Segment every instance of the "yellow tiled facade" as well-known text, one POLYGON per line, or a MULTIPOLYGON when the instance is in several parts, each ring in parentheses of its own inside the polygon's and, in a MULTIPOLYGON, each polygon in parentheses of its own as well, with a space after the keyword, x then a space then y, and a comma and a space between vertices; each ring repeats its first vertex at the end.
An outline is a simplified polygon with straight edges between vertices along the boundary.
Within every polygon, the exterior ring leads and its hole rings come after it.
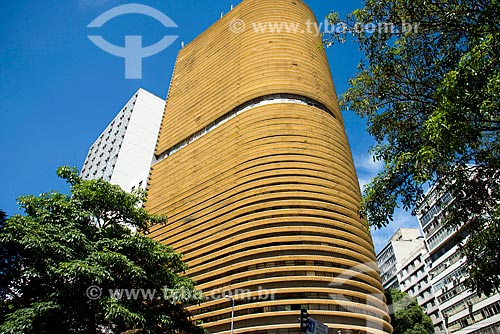
POLYGON ((246 0, 179 52, 156 150, 159 161, 151 169, 146 208, 152 213, 165 213, 169 224, 153 228, 150 237, 176 248, 190 267, 187 273, 208 298, 206 302, 191 308, 195 320, 201 320, 210 333, 230 333, 231 303, 224 295, 231 295, 235 301, 234 333, 264 333, 291 334, 300 332, 297 320, 301 306, 308 308, 311 316, 327 324, 331 333, 391 333, 390 326, 370 233, 358 214, 361 195, 328 64, 319 36, 307 32, 307 22, 316 22, 314 15, 301 0, 246 0), (257 23, 299 23, 299 31, 264 32, 254 29, 257 23), (234 32, 235 22, 246 29, 234 32))

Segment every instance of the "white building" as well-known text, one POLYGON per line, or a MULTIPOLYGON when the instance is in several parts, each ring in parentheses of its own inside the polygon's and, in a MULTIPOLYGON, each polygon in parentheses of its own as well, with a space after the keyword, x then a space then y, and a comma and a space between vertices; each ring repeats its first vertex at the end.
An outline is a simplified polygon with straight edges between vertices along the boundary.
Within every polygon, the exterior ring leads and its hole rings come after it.
POLYGON ((148 176, 153 158, 158 135, 163 115, 165 104, 164 100, 142 89, 139 89, 101 134, 91 147, 81 171, 81 177, 85 179, 92 179, 101 178, 119 186, 126 191, 130 191, 139 187, 146 188, 148 176))
POLYGON ((464 259, 459 252, 459 244, 466 236, 458 229, 452 229, 442 226, 446 215, 446 209, 453 201, 450 194, 438 195, 435 189, 431 189, 417 209, 418 218, 424 234, 428 248, 429 255, 427 261, 429 268, 429 273, 434 293, 439 305, 439 310, 447 329, 436 327, 436 332, 457 333, 464 334, 468 333, 487 334, 500 334, 500 294, 489 297, 484 296, 480 297, 475 293, 468 290, 463 284, 467 269, 464 265, 464 259))
POLYGON ((424 245, 423 237, 418 229, 410 228, 401 228, 390 238, 386 246, 378 253, 377 257, 383 286, 385 290, 390 289, 400 289, 400 286, 397 273, 402 264, 404 259, 424 245))
POLYGON ((397 289, 407 293, 411 296, 415 298, 419 305, 423 307, 431 318, 435 326, 442 323, 437 302, 434 296, 427 266, 426 261, 428 254, 424 240, 419 229, 407 228, 403 228, 398 230, 390 239, 385 247, 377 256, 377 258, 381 272, 382 282, 385 289, 397 289))
POLYGON ((431 319, 436 330, 436 334, 440 333, 439 328, 443 329, 443 320, 439 311, 439 304, 434 294, 429 273, 429 269, 427 262, 429 255, 425 243, 422 246, 414 250, 409 256, 402 260, 398 270, 398 280, 401 291, 405 292, 416 299, 417 303, 423 307, 431 319))

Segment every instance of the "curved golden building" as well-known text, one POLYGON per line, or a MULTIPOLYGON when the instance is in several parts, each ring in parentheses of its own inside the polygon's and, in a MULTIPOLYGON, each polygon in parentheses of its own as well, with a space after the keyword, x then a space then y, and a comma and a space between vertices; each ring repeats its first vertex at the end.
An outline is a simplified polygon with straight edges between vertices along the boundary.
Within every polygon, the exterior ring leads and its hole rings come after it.
POLYGON ((191 309, 195 319, 202 321, 210 333, 230 333, 232 297, 234 301, 234 333, 299 333, 298 317, 302 308, 307 308, 312 317, 328 325, 330 333, 390 333, 392 329, 385 305, 371 237, 365 224, 358 215, 360 191, 326 56, 312 26, 317 21, 310 9, 301 0, 246 0, 179 52, 156 150, 157 160, 151 171, 146 208, 153 213, 165 213, 169 220, 167 225, 154 228, 150 236, 174 248, 183 255, 190 267, 188 274, 207 297, 206 302, 191 309))

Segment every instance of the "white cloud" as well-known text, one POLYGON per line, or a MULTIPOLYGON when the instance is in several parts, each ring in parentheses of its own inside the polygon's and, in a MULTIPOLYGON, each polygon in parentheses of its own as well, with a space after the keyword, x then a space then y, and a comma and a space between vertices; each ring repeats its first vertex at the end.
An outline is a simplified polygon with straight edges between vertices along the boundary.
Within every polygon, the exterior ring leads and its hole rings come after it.
POLYGON ((354 162, 356 169, 360 186, 360 189, 363 191, 364 186, 369 183, 372 178, 376 176, 379 172, 383 170, 384 165, 384 161, 374 161, 370 154, 367 153, 362 155, 358 155, 354 157, 354 162))
POLYGON ((374 176, 375 175, 382 170, 384 166, 384 162, 382 161, 374 161, 372 156, 368 153, 363 155, 358 155, 354 157, 354 161, 356 169, 360 174, 370 174, 374 176))
POLYGON ((367 178, 358 177, 358 181, 360 186, 360 189, 363 191, 365 185, 366 185, 371 181, 369 180, 371 179, 367 178))

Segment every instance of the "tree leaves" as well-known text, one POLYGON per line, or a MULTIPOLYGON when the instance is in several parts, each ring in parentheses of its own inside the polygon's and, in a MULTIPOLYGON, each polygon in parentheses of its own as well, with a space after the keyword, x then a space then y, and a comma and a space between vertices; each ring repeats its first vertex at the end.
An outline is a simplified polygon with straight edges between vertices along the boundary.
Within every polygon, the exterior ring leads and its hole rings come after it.
MULTIPOLYGON (((350 82, 350 87, 342 98, 341 105, 367 119, 369 133, 375 137, 377 144, 371 151, 376 160, 385 160, 385 168, 365 189, 364 210, 371 225, 380 228, 392 221, 394 210, 400 205, 407 209, 414 209, 421 199, 427 186, 434 185, 457 196, 463 191, 467 194, 455 200, 447 210, 454 211, 448 218, 448 224, 462 227, 470 237, 462 249, 467 259, 467 265, 473 270, 467 283, 470 288, 489 293, 499 288, 498 281, 500 272, 477 258, 473 253, 484 253, 484 243, 494 246, 490 260, 497 259, 500 252, 500 245, 490 242, 493 233, 482 232, 498 224, 499 195, 496 191, 500 164, 499 139, 500 129, 500 26, 498 22, 500 7, 499 1, 445 0, 393 0, 387 1, 365 0, 365 6, 349 15, 343 22, 348 26, 343 34, 326 36, 326 43, 343 42, 351 33, 366 58, 360 62, 358 74, 350 82), (371 22, 378 24, 391 23, 399 28, 393 31, 376 30, 372 32, 354 28, 371 22), (415 29, 404 32, 404 24, 411 24, 415 29), (474 246, 471 240, 481 243, 474 246)), ((332 23, 340 23, 341 19, 336 13, 329 16, 332 23)))
POLYGON ((394 289, 389 289, 385 294, 390 309, 391 319, 391 323, 394 329, 392 334, 429 334, 434 333, 434 330, 432 321, 425 311, 417 302, 414 298, 410 297, 407 293, 394 289))
POLYGON ((71 196, 52 192, 37 196, 24 196, 18 200, 26 216, 17 215, 8 219, 0 232, 0 240, 7 255, 16 259, 15 266, 3 276, 1 289, 3 302, 0 315, 3 323, 0 327, 0 333, 53 333, 55 327, 59 332, 72 333, 95 333, 99 332, 120 333, 129 329, 138 329, 145 333, 203 333, 203 329, 190 322, 185 306, 200 301, 200 295, 195 291, 193 282, 186 277, 179 276, 187 269, 180 256, 169 247, 162 245, 143 235, 132 231, 129 226, 145 232, 151 224, 165 221, 165 217, 149 215, 141 206, 144 196, 143 192, 127 193, 117 187, 101 180, 81 180, 73 167, 61 167, 57 172, 71 184, 71 196), (147 299, 117 298, 112 291, 148 289, 160 293, 147 299), (162 289, 169 289, 189 296, 180 302, 162 298, 162 289), (163 320, 170 315, 168 325, 163 320), (94 289, 90 296, 87 289, 94 289))

